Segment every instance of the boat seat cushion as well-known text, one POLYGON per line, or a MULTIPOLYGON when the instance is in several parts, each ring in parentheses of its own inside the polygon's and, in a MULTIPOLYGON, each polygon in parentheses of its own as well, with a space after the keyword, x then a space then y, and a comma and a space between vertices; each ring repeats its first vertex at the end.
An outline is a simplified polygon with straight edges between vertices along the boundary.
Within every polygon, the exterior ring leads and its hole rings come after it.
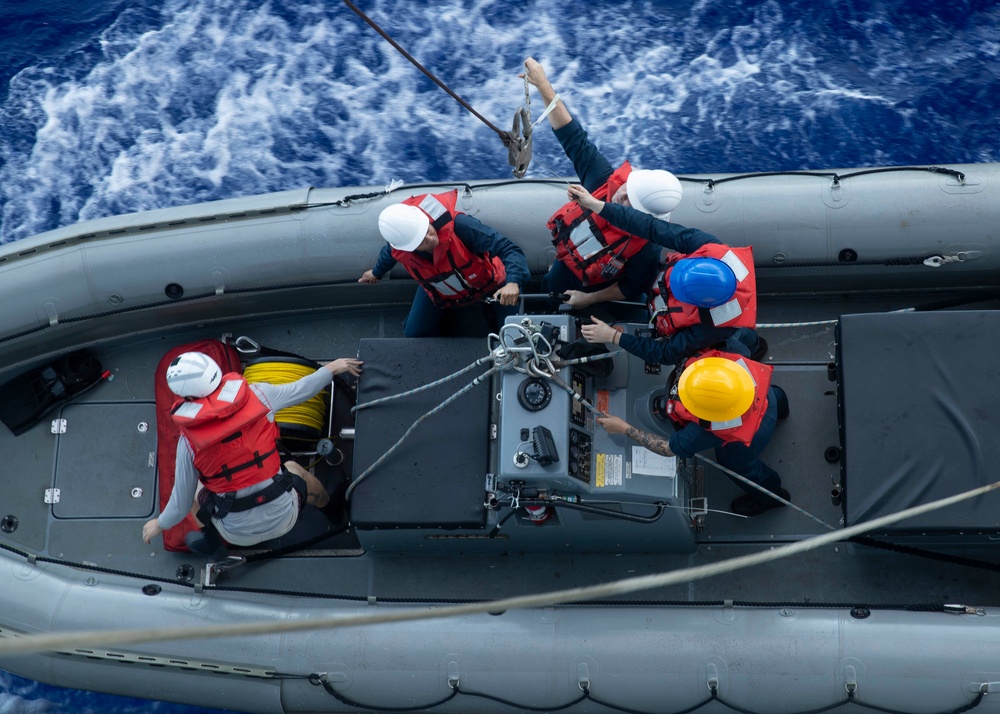
MULTIPOLYGON (((239 356, 234 348, 217 340, 204 340, 175 347, 166 353, 157 366, 154 377, 157 432, 157 473, 160 511, 166 506, 173 488, 177 444, 180 433, 170 416, 170 411, 177 398, 166 384, 166 370, 172 360, 183 352, 194 351, 202 352, 213 358, 225 372, 241 372, 239 356)), ((189 551, 183 540, 186 532, 199 530, 201 525, 190 512, 182 522, 163 532, 164 548, 169 551, 189 551)))

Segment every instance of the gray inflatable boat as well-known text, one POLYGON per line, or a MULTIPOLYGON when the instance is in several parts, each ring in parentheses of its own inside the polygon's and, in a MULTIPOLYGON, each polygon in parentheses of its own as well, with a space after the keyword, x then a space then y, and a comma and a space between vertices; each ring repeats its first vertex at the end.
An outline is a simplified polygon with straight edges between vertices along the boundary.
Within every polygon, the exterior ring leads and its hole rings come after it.
MULTIPOLYGON (((565 201, 565 181, 532 181, 300 190, 90 221, 0 247, 0 394, 2 398, 0 518, 0 668, 50 684, 251 712, 652 712, 990 711, 1000 684, 1000 496, 987 488, 1000 478, 997 405, 1000 401, 1000 164, 685 178, 685 199, 672 218, 754 251, 766 359, 792 405, 763 458, 779 472, 794 504, 746 520, 726 511, 739 490, 711 461, 663 459, 599 428, 575 394, 652 431, 665 431, 651 409, 671 369, 616 352, 604 365, 555 363, 541 376, 525 366, 530 356, 578 338, 579 320, 545 297, 524 299, 520 314, 498 329, 473 308, 457 315, 447 338, 403 340, 401 324, 416 286, 402 271, 374 286, 357 283, 383 244, 375 220, 383 207, 409 196, 459 187, 459 206, 522 245, 537 280, 554 258, 545 220, 565 201), (169 350, 212 340, 265 374, 357 353, 366 363, 360 381, 338 383, 310 418, 278 415, 285 443, 340 495, 350 488, 346 511, 306 509, 289 535, 216 561, 141 538, 142 525, 164 505, 164 444, 158 436, 157 366, 169 350), (420 418, 467 386, 460 395, 401 438, 420 418), (402 393, 406 396, 353 412, 351 406, 402 393), (978 495, 921 509, 941 499, 971 492, 978 495)), ((615 303, 600 314, 634 332, 648 329, 641 307, 615 303)))

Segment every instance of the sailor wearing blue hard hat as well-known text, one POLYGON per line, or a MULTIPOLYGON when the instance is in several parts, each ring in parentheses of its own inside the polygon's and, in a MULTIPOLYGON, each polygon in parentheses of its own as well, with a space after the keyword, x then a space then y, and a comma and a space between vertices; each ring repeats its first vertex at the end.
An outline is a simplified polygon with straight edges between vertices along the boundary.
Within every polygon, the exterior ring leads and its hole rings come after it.
POLYGON ((723 261, 715 258, 700 257, 681 259, 675 263, 669 275, 669 291, 678 301, 704 308, 715 308, 729 302, 736 292, 738 283, 734 271, 723 261))
POLYGON ((768 344, 753 331, 756 324, 756 287, 752 248, 724 245, 713 235, 637 211, 629 206, 601 202, 580 187, 575 187, 577 200, 625 230, 671 250, 649 290, 647 302, 656 339, 624 334, 596 318, 581 328, 587 341, 613 343, 651 363, 674 364, 700 350, 709 348, 733 337, 742 342, 755 359, 763 358, 768 344))

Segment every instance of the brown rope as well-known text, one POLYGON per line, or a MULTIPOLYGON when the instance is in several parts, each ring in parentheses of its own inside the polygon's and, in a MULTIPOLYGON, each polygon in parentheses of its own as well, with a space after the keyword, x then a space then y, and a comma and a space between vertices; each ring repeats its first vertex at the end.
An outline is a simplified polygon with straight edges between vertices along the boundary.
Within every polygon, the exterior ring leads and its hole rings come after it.
POLYGON ((401 54, 416 67, 453 98, 500 136, 505 146, 509 146, 512 140, 511 134, 501 130, 480 114, 464 100, 422 65, 362 11, 350 0, 344 0, 345 4, 375 30, 401 54))

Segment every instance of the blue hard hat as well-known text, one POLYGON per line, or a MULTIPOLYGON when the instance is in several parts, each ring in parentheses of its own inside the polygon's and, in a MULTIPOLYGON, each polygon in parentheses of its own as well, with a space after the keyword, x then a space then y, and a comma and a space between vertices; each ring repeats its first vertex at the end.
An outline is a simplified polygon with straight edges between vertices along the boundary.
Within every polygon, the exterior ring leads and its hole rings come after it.
POLYGON ((679 301, 705 308, 716 307, 729 301, 736 291, 737 281, 733 270, 723 261, 713 258, 682 258, 674 266, 670 273, 669 286, 672 295, 679 301))

